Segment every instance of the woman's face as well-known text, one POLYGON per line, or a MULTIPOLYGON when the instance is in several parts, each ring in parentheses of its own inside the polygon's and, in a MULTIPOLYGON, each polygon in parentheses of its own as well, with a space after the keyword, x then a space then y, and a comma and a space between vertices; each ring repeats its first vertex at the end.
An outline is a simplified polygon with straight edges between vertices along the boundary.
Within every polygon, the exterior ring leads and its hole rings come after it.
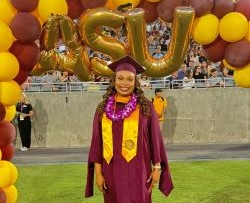
POLYGON ((199 67, 196 68, 196 73, 200 73, 201 72, 201 68, 199 67))
POLYGON ((207 62, 205 61, 203 61, 201 65, 205 68, 207 67, 207 62))
POLYGON ((189 54, 192 58, 194 56, 194 52, 191 50, 189 53, 189 54))
POLYGON ((129 96, 133 91, 135 87, 135 77, 136 77, 134 73, 133 73, 129 71, 123 70, 116 73, 115 82, 115 88, 117 92, 118 95, 123 96, 129 96))

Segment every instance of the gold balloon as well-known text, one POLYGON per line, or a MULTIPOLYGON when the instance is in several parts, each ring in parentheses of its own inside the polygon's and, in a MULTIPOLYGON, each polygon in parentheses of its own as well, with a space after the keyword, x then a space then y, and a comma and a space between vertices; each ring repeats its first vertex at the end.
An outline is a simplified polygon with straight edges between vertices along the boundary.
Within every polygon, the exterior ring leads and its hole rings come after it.
POLYGON ((65 16, 61 16, 59 20, 59 24, 63 41, 68 48, 69 49, 69 53, 67 57, 68 62, 64 60, 59 60, 59 66, 64 67, 63 69, 66 70, 70 71, 76 74, 79 80, 86 81, 90 80, 91 79, 91 75, 89 69, 89 64, 88 55, 86 50, 86 46, 84 46, 80 39, 79 33, 78 32, 77 27, 74 23, 69 17, 65 16))
POLYGON ((114 61, 123 57, 128 53, 126 45, 111 37, 103 36, 101 32, 101 26, 107 26, 115 29, 121 27, 125 21, 125 18, 122 12, 116 11, 112 11, 105 8, 98 8, 89 10, 81 17, 79 27, 82 38, 87 45, 93 49, 107 54, 111 56, 114 61))
POLYGON ((14 55, 9 52, 0 52, 0 81, 8 81, 14 79, 17 75, 19 71, 19 64, 18 60, 14 55))
POLYGON ((43 27, 40 39, 40 48, 45 50, 48 51, 55 48, 57 43, 59 39, 59 24, 58 20, 59 16, 55 15, 57 16, 51 16, 50 18, 43 27))
POLYGON ((13 185, 9 186, 11 187, 3 188, 4 193, 5 192, 7 199, 7 203, 15 203, 17 199, 18 195, 18 193, 16 187, 13 185))
POLYGON ((247 68, 236 70, 234 72, 234 77, 235 81, 238 86, 246 88, 250 88, 250 64, 247 64, 249 65, 245 67, 247 68))
POLYGON ((44 22, 48 20, 51 15, 54 14, 67 15, 68 11, 67 1, 65 0, 56 0, 51 1, 45 0, 39 0, 38 8, 40 17, 44 22))
POLYGON ((11 80, 12 81, 4 82, 0 82, 0 102, 5 106, 15 105, 20 99, 21 93, 21 89, 20 87, 15 81, 11 80))
POLYGON ((7 24, 0 21, 0 52, 8 51, 8 50, 11 46, 14 41, 14 36, 10 28, 7 24))
POLYGON ((93 72, 97 75, 105 77, 108 77, 112 75, 113 73, 113 71, 108 67, 106 63, 102 62, 104 61, 96 57, 95 57, 91 59, 91 66, 93 70, 93 72))
POLYGON ((173 27, 170 45, 168 51, 164 57, 160 59, 153 58, 148 51, 147 45, 146 32, 146 23, 144 17, 144 13, 143 9, 138 8, 128 12, 126 15, 126 24, 128 32, 128 42, 131 54, 137 61, 139 63, 146 68, 145 75, 152 77, 162 77, 170 74, 174 72, 179 69, 185 58, 191 34, 191 30, 194 17, 194 9, 190 7, 177 7, 175 10, 175 14, 174 18, 173 27))
POLYGON ((198 18, 195 18, 193 25, 192 31, 193 39, 199 44, 204 45, 212 43, 218 37, 219 33, 219 20, 215 15, 211 14, 207 14, 198 18))
POLYGON ((3 161, 0 161, 0 188, 3 188, 8 187, 15 183, 17 179, 18 175, 18 173, 16 167, 11 162, 5 161, 1 160, 3 161))
POLYGON ((91 78, 91 74, 89 70, 89 62, 87 53, 86 48, 82 43, 80 39, 76 25, 74 23, 69 17, 61 15, 57 15, 51 17, 45 25, 42 31, 41 44, 41 48, 44 49, 41 53, 40 59, 38 64, 34 68, 31 73, 33 75, 40 75, 45 72, 50 70, 54 70, 67 71, 73 73, 77 76, 79 80, 84 81, 89 81, 91 78), (68 49, 68 53, 57 53, 54 49, 59 38, 59 30, 64 43, 68 49))
POLYGON ((5 106, 6 114, 4 120, 9 122, 12 121, 15 116, 16 112, 16 109, 15 105, 10 105, 12 106, 5 106))
POLYGON ((50 70, 56 70, 57 68, 57 59, 58 57, 54 50, 47 51, 43 50, 40 55, 40 58, 38 63, 36 64, 31 73, 31 75, 37 75, 37 76, 41 75, 46 72, 50 70))
MULTIPOLYGON (((110 56, 113 60, 117 60, 127 55, 128 53, 128 49, 126 45, 113 38, 102 35, 101 30, 102 26, 107 26, 115 29, 121 27, 125 21, 125 17, 122 12, 109 10, 105 8, 98 8, 89 10, 81 17, 79 27, 81 36, 83 40, 87 45, 93 49, 106 54, 110 56)), ((96 59, 92 61, 91 65, 94 69, 95 72, 100 72, 99 74, 104 75, 108 73, 107 69, 105 61, 96 59), (99 71, 103 68, 103 74, 99 71)))
POLYGON ((248 30, 248 22, 246 16, 238 12, 231 12, 227 14, 220 20, 219 30, 221 38, 224 40, 228 42, 235 42, 241 40, 246 34, 248 30))
POLYGON ((9 1, 10 0, 1 0, 0 3, 0 21, 2 21, 9 25, 12 19, 15 15, 17 12, 17 11, 12 5, 9 1))

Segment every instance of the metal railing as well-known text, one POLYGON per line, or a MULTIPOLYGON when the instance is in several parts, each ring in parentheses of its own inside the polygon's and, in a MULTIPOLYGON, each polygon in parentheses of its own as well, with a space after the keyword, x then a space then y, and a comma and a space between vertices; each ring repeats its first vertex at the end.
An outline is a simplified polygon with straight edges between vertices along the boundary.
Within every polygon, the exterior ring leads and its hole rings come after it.
MULTIPOLYGON (((183 89, 202 88, 206 88, 217 87, 221 88, 236 87, 233 78, 226 78, 222 79, 218 78, 218 79, 188 80, 168 80, 164 79, 156 80, 151 80, 147 81, 147 85, 141 86, 145 91, 149 90, 153 90, 157 88, 164 89, 183 89)), ((25 83, 22 85, 23 91, 28 92, 66 92, 83 91, 81 92, 88 91, 106 91, 109 84, 108 82, 69 82, 65 83, 25 83)), ((145 84, 145 81, 142 83, 145 84)))
POLYGON ((236 87, 236 85, 233 78, 215 78, 213 79, 205 79, 187 80, 172 80, 170 83, 171 89, 183 89, 200 88, 209 88, 218 87, 223 88, 232 87, 236 87))

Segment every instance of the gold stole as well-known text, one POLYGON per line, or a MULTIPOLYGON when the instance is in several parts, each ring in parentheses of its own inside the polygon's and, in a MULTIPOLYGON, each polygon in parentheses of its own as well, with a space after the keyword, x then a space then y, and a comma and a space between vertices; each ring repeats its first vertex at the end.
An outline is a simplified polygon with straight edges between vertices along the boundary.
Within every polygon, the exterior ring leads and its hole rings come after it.
MULTIPOLYGON (((139 107, 137 106, 135 111, 133 111, 129 117, 124 119, 123 124, 123 129, 122 150, 122 154, 126 161, 128 162, 130 161, 136 156, 137 152, 137 147, 139 120, 139 107)), ((107 163, 109 164, 113 156, 113 142, 112 125, 112 121, 108 118, 107 117, 105 113, 103 114, 102 123, 102 128, 103 148, 103 156, 107 163)), ((119 98, 115 101, 119 102, 117 101, 123 100, 119 98)))

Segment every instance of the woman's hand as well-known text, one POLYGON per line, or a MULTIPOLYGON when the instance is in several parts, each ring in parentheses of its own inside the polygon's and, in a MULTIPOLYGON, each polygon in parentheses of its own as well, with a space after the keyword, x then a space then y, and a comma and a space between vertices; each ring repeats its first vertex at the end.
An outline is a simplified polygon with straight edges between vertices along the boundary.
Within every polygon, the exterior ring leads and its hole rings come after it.
POLYGON ((149 179, 146 181, 149 182, 151 181, 151 184, 149 189, 150 191, 151 192, 153 188, 154 188, 156 184, 158 184, 160 176, 160 169, 153 169, 153 170, 150 175, 149 179))
POLYGON ((95 168, 96 180, 96 184, 99 190, 104 193, 107 188, 106 183, 104 177, 102 173, 102 168, 101 164, 97 163, 95 163, 95 168))
POLYGON ((104 177, 103 176, 100 172, 100 174, 98 173, 96 173, 96 184, 99 190, 104 193, 107 188, 104 177))

